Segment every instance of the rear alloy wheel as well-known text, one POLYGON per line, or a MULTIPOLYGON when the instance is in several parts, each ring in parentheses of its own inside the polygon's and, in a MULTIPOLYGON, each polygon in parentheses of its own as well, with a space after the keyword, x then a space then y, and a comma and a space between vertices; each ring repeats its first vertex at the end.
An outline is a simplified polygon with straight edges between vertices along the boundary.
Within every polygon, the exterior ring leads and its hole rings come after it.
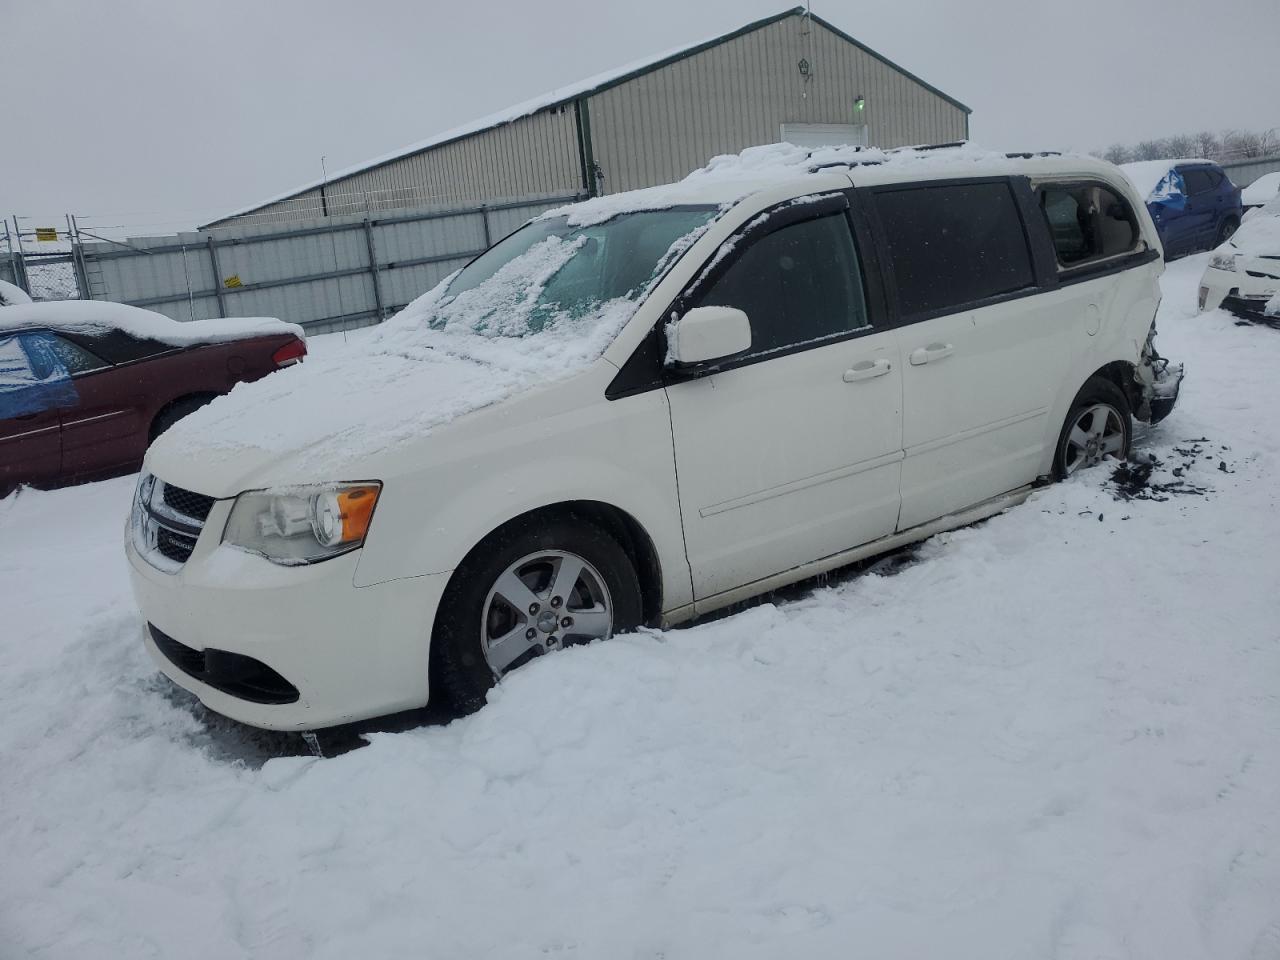
POLYGON ((475 548, 455 571, 441 601, 431 641, 431 698, 444 700, 459 715, 472 712, 484 705, 487 691, 505 675, 543 654, 628 632, 641 624, 643 615, 639 580, 629 555, 610 534, 585 518, 533 516, 502 528, 475 548))
POLYGON ((1126 397, 1113 383, 1099 378, 1091 378, 1076 397, 1061 434, 1055 458, 1055 472, 1059 479, 1068 477, 1080 470, 1097 464, 1109 457, 1119 461, 1127 459, 1131 437, 1131 418, 1126 397))
POLYGON ((1215 247, 1222 245, 1234 235, 1239 226, 1238 222, 1233 218, 1229 218, 1220 225, 1215 247))

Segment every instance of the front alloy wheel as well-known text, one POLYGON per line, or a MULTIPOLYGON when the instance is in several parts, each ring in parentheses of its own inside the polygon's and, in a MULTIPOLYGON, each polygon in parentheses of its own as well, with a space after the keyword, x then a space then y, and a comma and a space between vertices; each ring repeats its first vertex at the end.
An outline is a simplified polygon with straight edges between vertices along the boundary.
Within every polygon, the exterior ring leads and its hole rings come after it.
POLYGON ((484 704, 487 691, 503 677, 541 654, 629 632, 643 621, 641 588, 634 563, 618 538, 595 522, 569 514, 530 515, 503 526, 475 546, 454 572, 439 605, 431 637, 430 697, 448 705, 456 715, 472 712, 484 704))
POLYGON ((508 566, 488 592, 481 618, 481 645, 486 661, 496 677, 540 654, 571 645, 610 637, 613 627, 613 609, 609 591, 600 572, 584 558, 562 550, 544 550, 521 558, 508 566))

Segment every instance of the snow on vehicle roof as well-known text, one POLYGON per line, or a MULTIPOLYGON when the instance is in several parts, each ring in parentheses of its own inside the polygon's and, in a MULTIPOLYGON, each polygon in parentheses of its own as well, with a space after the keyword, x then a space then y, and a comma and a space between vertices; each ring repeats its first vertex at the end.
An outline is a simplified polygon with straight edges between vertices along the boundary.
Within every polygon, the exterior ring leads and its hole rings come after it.
POLYGON ((1242 190, 1242 204, 1247 205, 1261 205, 1280 195, 1280 171, 1264 175, 1242 190))
POLYGON ((1182 158, 1177 159, 1142 161, 1121 164, 1120 168, 1134 185, 1138 192, 1145 200, 1149 198, 1173 168, 1179 165, 1205 165, 1213 162, 1202 158, 1182 158))
POLYGON ((967 143, 937 147, 909 147, 890 149, 837 146, 811 148, 782 143, 751 147, 738 154, 717 156, 679 182, 583 200, 544 212, 537 219, 567 216, 570 226, 588 226, 625 213, 667 208, 687 204, 713 203, 725 208, 758 191, 819 173, 830 172, 850 174, 858 184, 1002 173, 1056 173, 1065 168, 1098 173, 1112 165, 1088 156, 1072 154, 1007 154, 967 143))
POLYGON ((180 322, 161 314, 128 305, 104 301, 69 300, 65 301, 22 304, 0 310, 0 335, 19 330, 38 328, 73 334, 93 335, 118 330, 140 338, 154 340, 174 346, 181 346, 230 341, 259 336, 291 334, 303 339, 305 335, 301 326, 266 317, 233 317, 180 322))
POLYGON ((0 306, 12 306, 32 303, 31 299, 27 293, 15 285, 2 280, 0 280, 0 306))

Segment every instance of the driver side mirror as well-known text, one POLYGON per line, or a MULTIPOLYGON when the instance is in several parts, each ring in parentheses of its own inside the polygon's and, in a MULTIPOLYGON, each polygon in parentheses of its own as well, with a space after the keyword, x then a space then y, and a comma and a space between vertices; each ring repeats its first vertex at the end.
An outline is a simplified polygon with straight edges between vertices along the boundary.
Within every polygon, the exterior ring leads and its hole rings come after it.
POLYGON ((720 306, 708 306, 691 309, 667 327, 668 349, 668 361, 680 366, 687 366, 725 358, 749 350, 752 342, 750 323, 746 313, 735 308, 720 306))

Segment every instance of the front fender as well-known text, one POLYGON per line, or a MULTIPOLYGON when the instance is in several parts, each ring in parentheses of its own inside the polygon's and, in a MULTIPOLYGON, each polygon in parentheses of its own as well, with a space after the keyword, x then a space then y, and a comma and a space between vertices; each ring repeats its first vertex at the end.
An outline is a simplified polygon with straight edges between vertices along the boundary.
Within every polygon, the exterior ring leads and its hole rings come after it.
POLYGON ((665 391, 658 389, 615 401, 600 398, 579 407, 569 406, 547 417, 520 416, 518 424, 507 425, 501 408, 474 420, 429 467, 387 480, 356 575, 357 586, 453 570, 477 543, 499 526, 525 513, 570 501, 598 501, 626 512, 642 527, 655 546, 662 571, 664 606, 668 609, 691 602, 691 587, 678 508, 673 445, 665 391))

